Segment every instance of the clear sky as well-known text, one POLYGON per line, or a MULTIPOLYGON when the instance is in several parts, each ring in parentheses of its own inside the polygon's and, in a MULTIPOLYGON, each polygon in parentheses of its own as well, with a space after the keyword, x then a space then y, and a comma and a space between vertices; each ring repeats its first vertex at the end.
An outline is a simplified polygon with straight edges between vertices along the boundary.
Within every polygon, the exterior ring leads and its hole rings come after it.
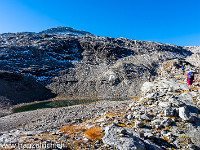
POLYGON ((169 43, 184 46, 200 46, 200 0, 0 0, 0 33, 29 31, 34 32, 38 32, 50 28, 60 26, 65 26, 87 31, 99 36, 116 37, 123 37, 137 40, 158 41, 156 42, 169 43))

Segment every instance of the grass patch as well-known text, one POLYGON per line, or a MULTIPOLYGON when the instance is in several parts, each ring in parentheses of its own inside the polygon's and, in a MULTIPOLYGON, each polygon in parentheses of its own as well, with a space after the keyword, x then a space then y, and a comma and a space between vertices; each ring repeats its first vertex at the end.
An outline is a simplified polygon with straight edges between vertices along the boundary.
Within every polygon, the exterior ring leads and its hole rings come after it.
POLYGON ((104 135, 104 133, 100 132, 103 130, 99 127, 92 127, 94 128, 87 129, 85 132, 85 136, 91 140, 91 141, 100 140, 101 140, 101 139, 104 135))
POLYGON ((61 127, 60 131, 62 131, 66 133, 75 134, 77 132, 82 132, 80 131, 84 132, 85 131, 85 127, 81 126, 64 126, 62 127, 61 127))

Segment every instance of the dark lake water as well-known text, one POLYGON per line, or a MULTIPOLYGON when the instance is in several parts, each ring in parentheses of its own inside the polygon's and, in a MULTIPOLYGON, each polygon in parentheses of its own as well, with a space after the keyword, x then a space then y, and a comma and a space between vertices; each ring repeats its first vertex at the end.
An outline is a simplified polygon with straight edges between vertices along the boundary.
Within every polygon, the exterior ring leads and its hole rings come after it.
POLYGON ((15 108, 12 110, 13 112, 14 113, 28 111, 47 108, 52 108, 65 107, 75 105, 86 104, 99 101, 105 100, 118 101, 128 100, 131 98, 113 98, 111 99, 87 99, 71 100, 60 100, 50 101, 34 103, 35 104, 29 104, 15 108))

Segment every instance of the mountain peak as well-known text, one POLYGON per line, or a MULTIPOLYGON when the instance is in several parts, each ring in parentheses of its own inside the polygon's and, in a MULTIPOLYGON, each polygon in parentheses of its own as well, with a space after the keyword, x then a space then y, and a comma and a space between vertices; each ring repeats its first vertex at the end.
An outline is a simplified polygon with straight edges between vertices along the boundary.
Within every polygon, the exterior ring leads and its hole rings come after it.
POLYGON ((42 34, 45 33, 59 33, 72 34, 85 35, 90 34, 88 35, 93 35, 89 32, 80 30, 74 29, 70 27, 66 27, 58 26, 60 27, 52 28, 48 29, 40 32, 38 32, 42 34))

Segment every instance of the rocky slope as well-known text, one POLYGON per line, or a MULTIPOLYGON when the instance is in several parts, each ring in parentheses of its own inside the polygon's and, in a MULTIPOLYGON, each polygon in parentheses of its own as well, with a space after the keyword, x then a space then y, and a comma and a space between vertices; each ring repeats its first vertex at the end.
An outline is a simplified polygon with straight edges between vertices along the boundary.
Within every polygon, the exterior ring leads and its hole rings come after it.
POLYGON ((194 53, 189 57, 186 58, 187 61, 196 66, 199 66, 200 64, 200 60, 199 62, 200 58, 200 46, 186 46, 185 48, 191 51, 192 52, 194 53))
POLYGON ((68 97, 72 98, 81 97, 97 97, 101 98, 114 97, 129 97, 135 95, 139 90, 142 84, 146 81, 152 80, 158 75, 158 68, 165 60, 180 59, 193 54, 183 47, 179 46, 148 41, 141 41, 122 38, 112 38, 95 36, 88 32, 75 30, 76 29, 61 27, 46 30, 39 33, 28 32, 14 33, 6 33, 0 35, 0 69, 25 74, 34 77, 39 82, 46 86, 56 94, 61 97, 68 97))
POLYGON ((33 78, 16 73, 5 71, 0 71, 0 117, 5 115, 11 113, 11 110, 12 106, 23 103, 27 103, 31 102, 44 100, 55 97, 55 93, 54 95, 50 90, 46 88, 42 85, 34 80, 33 78))
POLYGON ((37 110, 29 112, 14 114, 0 118, 1 134, 0 139, 0 143, 5 146, 20 148, 28 145, 33 144, 33 149, 37 144, 41 143, 45 145, 50 144, 56 149, 118 149, 122 150, 127 149, 139 149, 143 150, 148 149, 152 150, 163 149, 200 149, 200 127, 200 115, 199 117, 200 109, 200 93, 199 86, 200 74, 195 75, 195 81, 193 91, 189 92, 186 82, 185 76, 181 74, 181 69, 176 69, 173 77, 167 79, 163 78, 152 82, 145 82, 141 88, 142 93, 142 97, 135 97, 131 100, 118 102, 112 101, 105 101, 84 105, 74 106, 62 108, 37 110))

